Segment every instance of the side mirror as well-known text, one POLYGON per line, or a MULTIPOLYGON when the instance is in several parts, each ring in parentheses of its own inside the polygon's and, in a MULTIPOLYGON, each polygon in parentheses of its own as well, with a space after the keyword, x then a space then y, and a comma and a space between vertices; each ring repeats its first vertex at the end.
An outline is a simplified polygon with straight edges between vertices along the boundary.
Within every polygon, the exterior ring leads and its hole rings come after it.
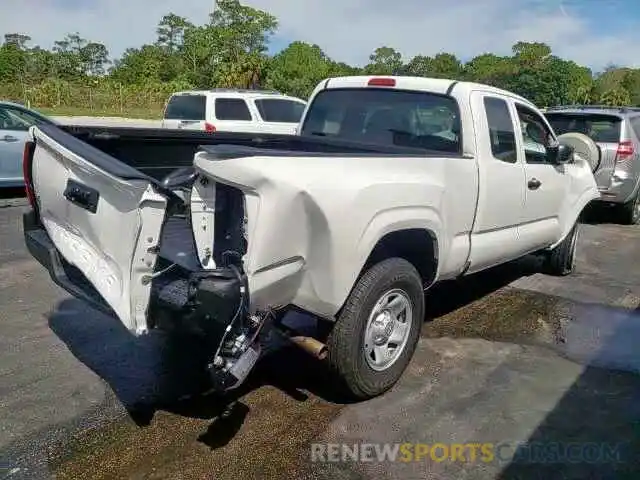
POLYGON ((561 164, 569 163, 573 157, 574 149, 571 145, 563 144, 559 144, 556 155, 556 163, 561 164))
POLYGON ((563 144, 557 144, 553 146, 546 147, 547 157, 547 161, 551 164, 556 165, 565 164, 571 162, 573 158, 574 149, 571 145, 563 144))

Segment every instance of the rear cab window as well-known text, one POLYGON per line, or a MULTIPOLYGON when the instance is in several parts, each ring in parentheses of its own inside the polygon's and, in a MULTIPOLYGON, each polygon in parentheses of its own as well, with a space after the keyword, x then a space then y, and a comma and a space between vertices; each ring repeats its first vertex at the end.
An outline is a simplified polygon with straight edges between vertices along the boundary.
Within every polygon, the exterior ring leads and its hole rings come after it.
POLYGON ((507 102, 500 98, 486 96, 483 101, 487 118, 492 155, 498 160, 510 163, 516 163, 517 159, 517 149, 514 125, 507 102))
POLYGON ((570 132, 576 132, 585 134, 597 143, 616 143, 620 142, 622 118, 618 116, 613 115, 585 113, 566 113, 548 113, 545 115, 556 134, 559 135, 570 132))
POLYGON ((300 134, 307 135, 329 136, 345 140, 389 146, 405 147, 459 154, 461 150, 461 122, 458 104, 452 97, 435 93, 378 88, 346 88, 323 90, 316 95, 305 118, 300 134))
POLYGON ((305 103, 286 99, 264 98, 257 98, 254 102, 262 120, 266 122, 287 123, 299 123, 305 108, 305 103))
POLYGON ((172 96, 167 104, 164 114, 164 119, 169 120, 206 120, 206 96, 194 94, 182 94, 172 96))
POLYGON ((225 121, 249 121, 253 120, 251 113, 245 99, 241 98, 228 98, 220 97, 215 99, 214 104, 215 119, 225 121))

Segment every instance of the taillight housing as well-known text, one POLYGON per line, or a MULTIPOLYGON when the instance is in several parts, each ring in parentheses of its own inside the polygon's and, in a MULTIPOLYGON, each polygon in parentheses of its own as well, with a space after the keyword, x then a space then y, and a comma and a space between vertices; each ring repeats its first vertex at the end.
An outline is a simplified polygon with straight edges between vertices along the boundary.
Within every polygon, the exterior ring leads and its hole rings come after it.
POLYGON ((635 151, 634 145, 632 141, 623 141, 618 144, 616 155, 616 161, 624 160, 629 157, 634 155, 635 151))
POLYGON ((33 157, 35 149, 35 141, 27 141, 25 144, 23 154, 23 175, 25 186, 25 192, 30 205, 33 209, 37 208, 32 176, 32 169, 33 157))
POLYGON ((214 125, 210 123, 207 122, 206 121, 204 126, 206 132, 210 132, 211 133, 216 132, 216 129, 214 125))

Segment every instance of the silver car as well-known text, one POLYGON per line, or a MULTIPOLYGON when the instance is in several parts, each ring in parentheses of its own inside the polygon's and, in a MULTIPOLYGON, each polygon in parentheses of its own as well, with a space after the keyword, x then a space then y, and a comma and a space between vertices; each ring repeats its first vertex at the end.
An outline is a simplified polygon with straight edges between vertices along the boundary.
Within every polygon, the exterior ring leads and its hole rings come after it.
POLYGON ((53 120, 45 116, 16 103, 6 102, 0 102, 0 188, 22 187, 24 184, 22 168, 22 160, 25 140, 29 129, 32 125, 45 123, 56 124, 53 120))
POLYGON ((599 106, 574 106, 549 107, 544 114, 557 134, 576 132, 588 135, 598 146, 601 152, 599 165, 594 174, 602 197, 597 202, 612 205, 619 209, 624 223, 631 224, 640 224, 640 108, 599 106))

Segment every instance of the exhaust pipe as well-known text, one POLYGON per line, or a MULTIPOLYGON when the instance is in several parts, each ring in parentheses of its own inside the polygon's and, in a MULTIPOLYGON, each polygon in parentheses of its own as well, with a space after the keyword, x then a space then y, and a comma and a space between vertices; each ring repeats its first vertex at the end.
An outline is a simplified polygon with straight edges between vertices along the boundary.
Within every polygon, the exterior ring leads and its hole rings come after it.
POLYGON ((328 353, 328 349, 326 345, 314 338, 305 336, 293 336, 289 337, 290 341, 311 355, 320 360, 326 359, 328 353))

